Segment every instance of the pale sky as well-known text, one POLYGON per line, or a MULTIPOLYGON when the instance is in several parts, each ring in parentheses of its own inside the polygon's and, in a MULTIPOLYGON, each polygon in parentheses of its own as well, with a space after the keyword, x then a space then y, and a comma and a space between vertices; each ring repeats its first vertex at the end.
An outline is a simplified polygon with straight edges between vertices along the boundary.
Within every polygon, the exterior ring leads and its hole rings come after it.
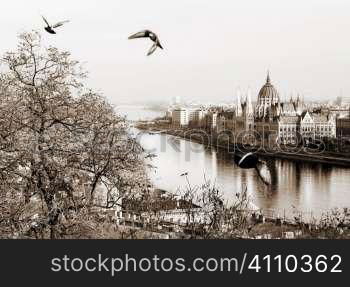
POLYGON ((114 103, 130 100, 168 100, 177 95, 184 99, 210 101, 234 99, 237 86, 244 90, 250 86, 253 91, 253 101, 266 78, 266 71, 270 69, 272 81, 283 97, 300 92, 310 99, 334 99, 341 94, 350 97, 350 0, 220 0, 178 0, 174 1, 156 0, 62 0, 58 1, 38 0, 12 0, 1 3, 0 29, 1 33, 0 54, 13 49, 17 42, 17 36, 20 32, 35 29, 43 32, 45 45, 52 45, 71 52, 73 57, 85 63, 84 67, 89 71, 88 86, 100 91, 114 103), (164 48, 147 58, 146 54, 152 43, 147 39, 127 40, 127 36, 146 28, 157 33, 164 48), (45 15, 51 23, 70 18, 70 23, 57 29, 57 36, 45 33, 41 14, 45 15))

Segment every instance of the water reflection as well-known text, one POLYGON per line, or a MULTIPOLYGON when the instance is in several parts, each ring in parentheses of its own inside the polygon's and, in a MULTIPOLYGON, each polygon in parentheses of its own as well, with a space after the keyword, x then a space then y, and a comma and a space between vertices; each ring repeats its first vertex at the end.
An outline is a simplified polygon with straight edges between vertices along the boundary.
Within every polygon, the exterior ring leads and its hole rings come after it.
MULTIPOLYGON (((272 172, 276 175, 271 186, 268 187, 261 182, 254 170, 244 170, 236 167, 231 156, 214 149, 210 150, 199 144, 189 143, 182 139, 174 137, 169 138, 165 135, 143 135, 141 142, 145 148, 154 149, 158 156, 151 162, 159 168, 155 171, 150 172, 150 176, 157 187, 173 192, 186 185, 185 177, 180 177, 180 173, 187 172, 192 185, 202 185, 204 177, 216 182, 217 186, 224 192, 225 198, 230 202, 236 193, 246 187, 254 203, 261 208, 271 208, 285 210, 287 214, 293 211, 293 207, 298 210, 308 212, 312 211, 316 215, 335 207, 350 207, 350 169, 339 168, 318 164, 311 164, 300 162, 293 162, 285 160, 275 160, 271 166, 272 172)), ((118 107, 119 112, 126 115, 130 120, 145 119, 151 119, 164 114, 133 107, 118 107)))
POLYGON ((188 177, 192 185, 199 185, 203 183, 205 177, 215 183, 222 190, 227 201, 233 200, 235 193, 246 187, 255 205, 264 208, 271 208, 283 210, 290 214, 293 209, 308 212, 312 211, 317 214, 335 207, 350 207, 350 198, 348 191, 350 184, 350 170, 318 164, 312 164, 282 160, 269 160, 268 165, 272 174, 272 184, 268 187, 261 182, 254 169, 246 170, 238 168, 233 162, 232 155, 213 149, 207 149, 202 145, 189 142, 180 138, 167 135, 146 135, 142 137, 141 144, 146 148, 155 148, 158 157, 153 159, 152 163, 158 167, 156 175, 150 174, 154 183, 158 187, 175 193, 180 188, 184 188, 186 184, 184 178, 179 176, 182 172, 189 172, 188 177))

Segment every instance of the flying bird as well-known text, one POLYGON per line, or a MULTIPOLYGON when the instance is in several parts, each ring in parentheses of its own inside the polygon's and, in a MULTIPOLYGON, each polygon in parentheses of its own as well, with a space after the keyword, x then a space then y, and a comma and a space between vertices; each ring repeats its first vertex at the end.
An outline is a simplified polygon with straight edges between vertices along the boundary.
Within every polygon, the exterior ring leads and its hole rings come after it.
POLYGON ((149 50, 147 54, 147 56, 149 56, 154 53, 154 52, 157 48, 158 47, 162 49, 163 49, 162 45, 160 43, 158 36, 153 32, 149 30, 145 30, 134 34, 127 38, 130 40, 130 39, 143 38, 150 38, 154 43, 149 50))
POLYGON ((57 23, 54 25, 50 25, 44 16, 42 16, 43 19, 47 26, 44 28, 48 33, 52 34, 56 34, 55 30, 54 29, 59 27, 68 22, 70 21, 68 20, 62 21, 57 23))
POLYGON ((257 172, 258 175, 264 183, 264 184, 269 185, 271 184, 271 173, 269 168, 267 164, 259 159, 257 155, 251 152, 244 154, 235 153, 234 157, 234 161, 237 165, 239 167, 243 169, 250 169, 254 168, 257 172))

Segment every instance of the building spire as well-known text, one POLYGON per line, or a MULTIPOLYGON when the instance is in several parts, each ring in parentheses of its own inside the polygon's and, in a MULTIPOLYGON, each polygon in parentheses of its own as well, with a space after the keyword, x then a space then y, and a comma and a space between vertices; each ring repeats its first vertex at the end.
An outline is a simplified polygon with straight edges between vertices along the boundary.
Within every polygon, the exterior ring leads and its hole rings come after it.
POLYGON ((270 76, 270 72, 268 69, 267 74, 267 76, 266 83, 269 84, 271 83, 270 76))
POLYGON ((290 103, 293 103, 294 102, 293 95, 291 92, 290 97, 290 103))
POLYGON ((242 111, 241 96, 241 92, 240 88, 237 88, 236 94, 237 98, 236 110, 236 114, 237 116, 241 116, 242 115, 242 111))
POLYGON ((251 99, 251 89, 249 86, 248 88, 246 100, 247 105, 246 108, 247 110, 246 111, 248 115, 253 115, 254 111, 251 99))

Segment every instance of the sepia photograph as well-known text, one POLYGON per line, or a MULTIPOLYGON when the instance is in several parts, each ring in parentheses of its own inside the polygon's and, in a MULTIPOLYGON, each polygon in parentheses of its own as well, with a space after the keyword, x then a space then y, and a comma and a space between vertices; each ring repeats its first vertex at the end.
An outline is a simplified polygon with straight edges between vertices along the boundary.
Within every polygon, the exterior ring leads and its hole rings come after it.
POLYGON ((0 239, 169 239, 192 240, 217 239, 273 240, 306 239, 350 239, 350 37, 350 2, 346 0, 264 0, 214 1, 210 0, 146 1, 43 1, 12 0, 1 3, 0 89, 0 239))

